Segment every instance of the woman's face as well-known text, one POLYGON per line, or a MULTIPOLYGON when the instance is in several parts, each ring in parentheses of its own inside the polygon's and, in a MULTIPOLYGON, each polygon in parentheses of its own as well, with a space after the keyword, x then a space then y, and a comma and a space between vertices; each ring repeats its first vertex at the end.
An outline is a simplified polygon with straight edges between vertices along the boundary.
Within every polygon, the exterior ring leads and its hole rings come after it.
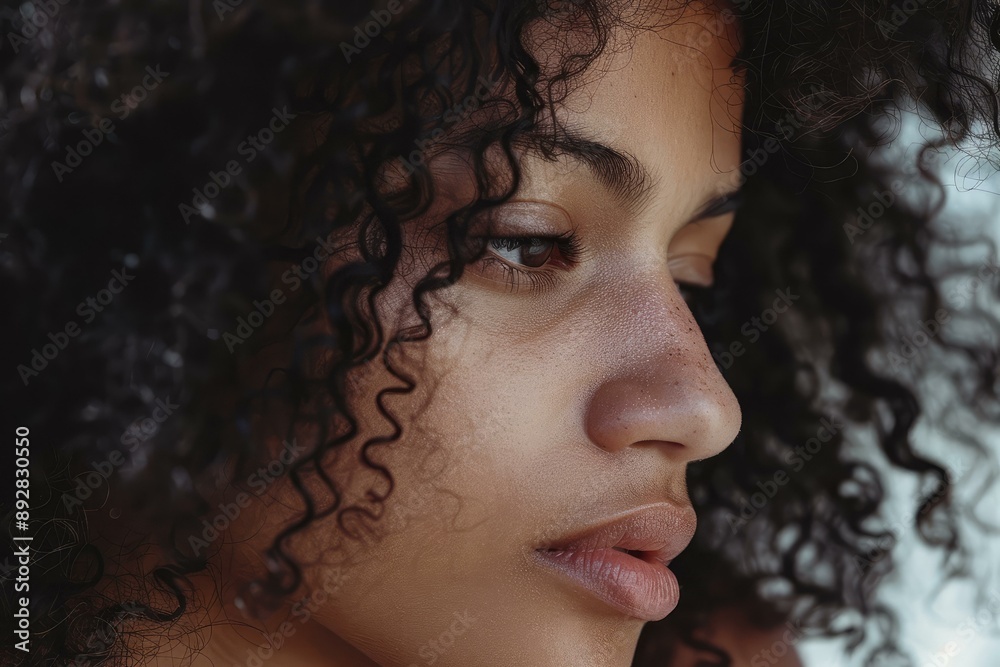
MULTIPOLYGON (((388 468, 395 482, 383 516, 370 527, 377 539, 352 540, 340 536, 332 519, 315 525, 292 543, 311 588, 322 587, 335 567, 342 573, 331 599, 311 612, 310 624, 319 624, 383 665, 629 665, 643 622, 664 617, 676 605, 678 586, 653 554, 627 555, 613 546, 672 557, 690 540, 695 523, 685 484, 686 464, 723 451, 738 434, 741 408, 715 365, 677 282, 710 283, 711 263, 732 222, 732 212, 704 212, 704 204, 734 189, 740 156, 741 86, 729 67, 735 48, 735 27, 710 14, 691 15, 668 28, 615 36, 605 56, 557 112, 563 125, 573 130, 557 161, 546 161, 529 150, 524 153, 525 183, 511 202, 494 216, 498 235, 547 237, 574 233, 579 247, 574 255, 549 242, 494 244, 487 259, 469 266, 460 282, 431 297, 433 333, 426 342, 405 343, 391 358, 418 381, 412 395, 386 395, 385 404, 405 429, 397 442, 368 449, 371 460, 388 468), (625 522, 605 535, 562 552, 548 551, 621 518, 625 522)), ((398 384, 376 361, 351 381, 365 436, 392 434, 392 426, 378 415, 372 397, 379 388, 398 384)), ((333 462, 351 502, 369 488, 386 491, 385 478, 351 460, 356 448, 343 450, 333 462)), ((387 289, 384 305, 405 303, 428 262, 418 261, 387 289)), ((453 160, 443 155, 429 163, 446 196, 463 191, 453 160)))

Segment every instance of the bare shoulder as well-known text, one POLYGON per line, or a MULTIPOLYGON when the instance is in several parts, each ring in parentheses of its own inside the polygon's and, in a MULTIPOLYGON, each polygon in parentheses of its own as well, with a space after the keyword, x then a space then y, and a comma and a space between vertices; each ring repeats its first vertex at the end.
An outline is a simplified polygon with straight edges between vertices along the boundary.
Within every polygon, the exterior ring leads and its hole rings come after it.
MULTIPOLYGON (((708 624, 696 633, 695 638, 727 650, 732 659, 731 667, 804 667, 795 646, 801 638, 792 626, 784 625, 762 629, 750 622, 742 611, 726 608, 715 613, 708 624)), ((671 667, 695 667, 710 655, 688 646, 681 646, 671 667)))

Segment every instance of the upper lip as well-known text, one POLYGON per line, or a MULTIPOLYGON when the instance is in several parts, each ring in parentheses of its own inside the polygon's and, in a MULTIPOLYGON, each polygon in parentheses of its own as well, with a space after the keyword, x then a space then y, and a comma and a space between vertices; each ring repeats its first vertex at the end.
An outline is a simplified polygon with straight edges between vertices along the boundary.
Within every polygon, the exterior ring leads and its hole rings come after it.
POLYGON ((571 550, 583 551, 616 548, 641 552, 643 557, 650 557, 666 565, 685 549, 693 538, 697 521, 693 507, 689 505, 679 507, 666 503, 658 503, 631 510, 605 520, 598 524, 572 533, 538 548, 542 551, 571 550))

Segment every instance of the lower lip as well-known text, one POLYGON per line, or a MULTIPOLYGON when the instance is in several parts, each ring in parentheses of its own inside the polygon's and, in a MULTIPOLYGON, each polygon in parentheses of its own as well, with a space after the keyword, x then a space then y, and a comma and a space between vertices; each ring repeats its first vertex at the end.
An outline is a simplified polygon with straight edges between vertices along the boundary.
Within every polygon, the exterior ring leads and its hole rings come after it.
POLYGON ((663 620, 679 603, 679 586, 675 576, 666 566, 658 561, 648 561, 615 549, 605 548, 590 550, 535 551, 541 564, 555 569, 602 600, 623 613, 645 621, 663 620))

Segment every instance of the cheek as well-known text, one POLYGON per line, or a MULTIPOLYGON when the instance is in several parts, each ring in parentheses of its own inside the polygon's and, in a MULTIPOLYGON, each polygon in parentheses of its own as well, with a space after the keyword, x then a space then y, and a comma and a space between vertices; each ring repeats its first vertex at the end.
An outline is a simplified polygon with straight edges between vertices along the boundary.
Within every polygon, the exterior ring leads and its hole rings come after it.
MULTIPOLYGON (((387 357, 391 372, 380 356, 350 373, 346 387, 359 434, 325 459, 327 472, 340 490, 342 506, 355 505, 379 516, 375 520, 354 511, 344 520, 351 530, 367 536, 360 544, 346 545, 357 565, 373 571, 390 567, 387 561, 410 549, 433 553, 437 545, 463 539, 447 531, 468 530, 499 510, 499 496, 493 491, 510 486, 503 480, 524 477, 514 450, 530 444, 524 433, 510 431, 518 421, 513 397, 519 395, 509 373, 498 373, 490 361, 486 346, 461 318, 439 318, 434 308, 434 330, 429 340, 405 342, 393 346, 387 357), (385 503, 373 502, 370 494, 388 497, 385 503), (378 563, 368 557, 377 550, 378 563), (381 392, 381 410, 376 400, 381 392)), ((413 325, 404 316, 398 320, 404 326, 413 325)))
MULTIPOLYGON (((491 604, 504 605, 504 591, 519 590, 525 577, 523 556, 563 492, 558 483, 565 472, 552 464, 556 443, 568 441, 567 434, 554 432, 554 424, 565 420, 573 395, 566 381, 566 361, 555 360, 550 340, 506 330, 511 322, 494 309, 461 303, 461 298, 429 297, 433 330, 428 340, 400 343, 388 355, 389 371, 380 356, 350 374, 347 386, 360 433, 335 456, 325 459, 342 495, 342 504, 362 506, 379 518, 359 520, 363 515, 354 512, 344 523, 367 537, 359 540, 340 538, 333 515, 307 530, 309 537, 298 542, 295 556, 303 562, 321 564, 307 575, 311 586, 321 585, 323 574, 339 567, 348 574, 336 603, 320 615, 324 624, 351 635, 353 626, 365 633, 361 618, 384 627, 386 606, 412 609, 420 599, 419 609, 451 609, 471 591, 497 591, 491 604), (407 377, 415 383, 411 391, 383 393, 384 416, 374 398, 383 388, 408 386, 407 377), (392 491, 382 505, 366 497, 370 491, 383 496, 391 487, 381 466, 392 478, 392 491), (392 440, 396 422, 403 432, 392 440)), ((408 305, 412 281, 402 281, 384 294, 379 306, 396 328, 420 323, 408 305)), ((400 625, 412 626, 412 617, 400 620, 400 625)), ((523 617, 512 609, 511 618, 523 617)))
MULTIPOLYGON (((394 481, 392 491, 382 506, 363 500, 366 491, 388 492, 387 479, 358 461, 361 445, 352 443, 350 455, 341 457, 336 476, 345 483, 345 496, 369 507, 380 516, 372 520, 349 522, 355 526, 366 525, 363 540, 336 538, 333 517, 326 520, 328 528, 317 526, 296 554, 303 561, 323 564, 307 573, 310 587, 316 587, 332 570, 347 573, 334 603, 316 613, 318 621, 363 645, 372 628, 397 628, 389 641, 412 649, 452 621, 433 617, 436 608, 447 616, 475 602, 477 614, 501 604, 518 579, 512 547, 522 541, 523 524, 512 523, 511 484, 527 475, 511 450, 528 444, 522 433, 510 435, 510 424, 516 421, 510 401, 497 394, 492 372, 444 352, 464 348, 450 338, 451 329, 442 326, 427 343, 411 343, 391 357, 417 381, 412 393, 386 396, 384 406, 403 429, 400 439, 368 448, 369 462, 386 468, 394 481), (431 373, 418 370, 423 365, 442 370, 431 373), (470 602, 469 590, 478 593, 470 602)), ((391 436, 394 428, 374 409, 372 397, 380 387, 402 384, 384 370, 369 370, 351 382, 364 436, 391 436)), ((384 651, 385 637, 375 643, 384 651)))

